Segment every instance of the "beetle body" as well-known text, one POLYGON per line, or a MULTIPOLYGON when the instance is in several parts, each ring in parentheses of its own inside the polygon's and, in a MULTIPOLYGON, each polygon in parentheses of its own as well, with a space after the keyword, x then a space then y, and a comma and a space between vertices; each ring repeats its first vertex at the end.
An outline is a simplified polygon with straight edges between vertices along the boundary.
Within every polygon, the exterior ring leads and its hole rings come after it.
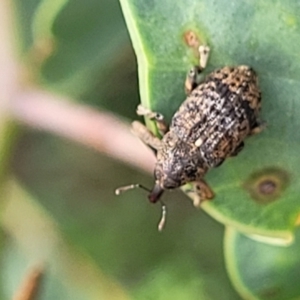
MULTIPOLYGON (((207 76, 203 82, 198 82, 198 76, 204 69, 208 60, 209 48, 205 46, 199 46, 199 52, 200 56, 199 65, 191 69, 185 82, 185 89, 188 95, 172 118, 170 126, 166 124, 161 114, 149 110, 140 105, 137 110, 137 114, 147 117, 152 120, 156 121, 157 127, 163 136, 161 140, 139 122, 133 122, 133 132, 146 144, 153 150, 157 158, 154 172, 155 182, 153 189, 151 190, 140 185, 131 185, 117 189, 116 193, 136 187, 141 187, 149 192, 148 199, 153 203, 159 201, 164 190, 177 188, 187 183, 194 183, 194 192, 198 195, 194 199, 194 203, 197 207, 201 200, 214 198, 214 193, 203 178, 209 169, 219 166, 230 156, 235 156, 243 149, 245 137, 259 132, 263 129, 258 118, 261 106, 261 95, 258 85, 256 73, 249 66, 226 67, 216 70, 207 76)), ((163 227, 166 209, 163 204, 163 216, 159 228, 163 227)))
POLYGON ((157 151, 157 162, 155 168, 156 182, 164 189, 176 188, 188 182, 196 181, 202 178, 209 169, 221 165, 226 158, 235 155, 242 149, 244 139, 259 127, 258 115, 260 110, 261 98, 256 75, 252 69, 246 66, 237 67, 225 67, 215 71, 193 90, 174 115, 168 132, 163 136, 161 146, 157 151))

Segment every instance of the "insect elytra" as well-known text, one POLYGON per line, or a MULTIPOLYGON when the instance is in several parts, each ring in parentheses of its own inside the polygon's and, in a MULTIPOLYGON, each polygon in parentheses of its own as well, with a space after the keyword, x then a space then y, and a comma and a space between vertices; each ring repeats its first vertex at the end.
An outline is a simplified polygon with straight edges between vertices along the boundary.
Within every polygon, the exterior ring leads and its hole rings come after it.
MULTIPOLYGON (((132 125, 133 131, 142 141, 152 149, 157 159, 154 171, 155 182, 153 188, 149 189, 139 185, 132 185, 117 189, 116 193, 136 187, 143 188, 149 192, 148 199, 153 203, 159 202, 164 191, 177 188, 187 183, 193 183, 194 192, 197 196, 194 204, 199 205, 201 201, 214 198, 214 192, 205 181, 204 176, 210 169, 220 166, 227 158, 235 156, 243 149, 246 137, 260 132, 263 127, 259 119, 259 115, 261 107, 261 93, 258 86, 257 75, 253 69, 244 65, 232 67, 226 66, 212 72, 202 81, 198 82, 199 74, 205 69, 208 59, 210 49, 206 46, 199 46, 199 52, 200 56, 199 65, 194 67, 188 72, 185 83, 186 99, 180 106, 172 118, 170 125, 165 122, 162 114, 150 110, 140 105, 137 109, 137 114, 144 116, 156 122, 158 128, 162 136, 161 140, 156 136, 140 122, 134 121, 132 125)), ((163 209, 163 216, 158 228, 163 229, 166 212, 165 205, 161 201, 163 209)))

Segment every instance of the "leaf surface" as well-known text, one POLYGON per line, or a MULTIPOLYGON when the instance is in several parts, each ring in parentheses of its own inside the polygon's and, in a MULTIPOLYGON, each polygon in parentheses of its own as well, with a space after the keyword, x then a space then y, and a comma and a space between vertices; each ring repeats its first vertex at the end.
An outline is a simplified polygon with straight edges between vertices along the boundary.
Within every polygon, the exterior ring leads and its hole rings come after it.
POLYGON ((293 232, 300 209, 299 198, 300 190, 299 148, 300 138, 300 119, 297 115, 300 110, 299 92, 300 66, 299 62, 300 32, 299 24, 300 4, 296 1, 255 2, 246 0, 240 1, 236 0, 228 2, 203 0, 199 1, 152 1, 120 0, 132 41, 138 58, 141 101, 143 105, 163 113, 168 121, 185 98, 183 87, 186 72, 198 59, 194 44, 189 41, 188 37, 191 31, 200 43, 210 45, 211 53, 207 72, 226 65, 248 65, 254 68, 257 72, 262 93, 262 109, 261 118, 266 122, 267 128, 261 133, 246 140, 246 148, 235 158, 227 160, 221 167, 210 171, 206 177, 216 194, 215 200, 202 204, 203 209, 216 219, 225 224, 233 225, 238 229, 247 233, 264 235, 291 241, 293 232))
POLYGON ((300 293, 299 283, 300 269, 300 261, 299 257, 300 243, 300 230, 296 231, 294 244, 289 247, 275 246, 257 242, 250 239, 232 228, 227 228, 225 236, 225 253, 227 268, 230 277, 234 286, 244 299, 257 299, 270 300, 293 299, 299 299, 300 293))

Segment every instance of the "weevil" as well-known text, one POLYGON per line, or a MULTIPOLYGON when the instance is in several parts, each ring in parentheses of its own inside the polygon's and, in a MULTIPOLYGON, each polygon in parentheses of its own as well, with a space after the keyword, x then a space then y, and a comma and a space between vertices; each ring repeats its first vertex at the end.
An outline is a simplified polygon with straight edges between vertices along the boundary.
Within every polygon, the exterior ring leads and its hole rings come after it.
MULTIPOLYGON (((133 132, 147 145, 154 151, 157 159, 154 172, 155 185, 151 190, 139 184, 122 187, 116 190, 117 194, 126 190, 137 187, 143 188, 149 192, 148 199, 153 203, 160 201, 163 191, 180 187, 187 183, 193 183, 194 191, 196 195, 194 203, 197 207, 202 200, 208 200, 214 198, 214 193, 204 179, 205 174, 211 169, 219 166, 229 157, 235 156, 243 149, 245 138, 261 131, 263 127, 259 119, 259 115, 261 107, 261 93, 258 86, 257 75, 253 69, 244 65, 233 67, 228 66, 215 70, 199 83, 199 77, 207 65, 210 50, 208 46, 201 45, 199 49, 199 65, 194 67, 188 72, 185 83, 186 98, 172 118, 170 126, 166 123, 162 114, 150 110, 140 105, 137 109, 137 114, 155 121, 158 129, 162 136, 161 140, 140 122, 136 121, 132 123, 133 132)), ((165 206, 162 201, 163 215, 158 229, 163 229, 166 213, 165 206)))

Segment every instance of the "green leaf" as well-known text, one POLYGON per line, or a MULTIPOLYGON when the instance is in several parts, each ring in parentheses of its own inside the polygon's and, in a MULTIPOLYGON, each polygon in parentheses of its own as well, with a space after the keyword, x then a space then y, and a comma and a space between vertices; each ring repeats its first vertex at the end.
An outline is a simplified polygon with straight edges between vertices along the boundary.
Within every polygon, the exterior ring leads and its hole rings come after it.
POLYGON ((63 8, 67 4, 68 0, 42 0, 36 10, 34 16, 32 27, 34 43, 38 43, 40 39, 41 40, 46 39, 51 39, 53 34, 52 27, 56 18, 58 14, 63 8))
POLYGON ((30 0, 26 1, 14 0, 19 17, 19 30, 22 34, 23 49, 29 58, 29 71, 34 72, 35 78, 51 89, 75 97, 85 93, 100 80, 105 90, 107 78, 107 73, 114 67, 114 73, 118 69, 115 63, 118 58, 122 59, 128 52, 130 42, 118 0, 89 0, 85 1, 77 0, 70 1, 66 0, 30 0))
POLYGON ((21 0, 13 0, 15 10, 17 19, 18 31, 20 35, 21 41, 18 42, 18 44, 24 52, 28 51, 32 45, 33 41, 32 22, 33 24, 34 17, 38 7, 42 0, 29 0, 25 1, 21 0))
POLYGON ((243 0, 226 1, 192 0, 185 1, 181 0, 175 2, 171 0, 161 1, 120 0, 125 18, 138 59, 140 90, 142 104, 166 115, 169 120, 184 99, 183 85, 186 72, 197 60, 195 49, 187 44, 187 37, 191 32, 204 44, 208 44, 212 50, 207 72, 225 65, 249 65, 257 71, 262 92, 262 112, 261 117, 267 124, 267 128, 261 133, 247 140, 245 149, 235 158, 229 159, 219 168, 210 171, 206 177, 216 194, 215 200, 202 204, 203 209, 220 222, 232 225, 243 232, 283 239, 290 242, 300 208, 298 199, 300 192, 300 158, 299 154, 300 134, 300 119, 297 114, 300 110, 299 92, 300 68, 298 50, 300 46, 300 4, 297 0, 260 2, 243 0))
POLYGON ((1 225, 8 236, 7 242, 3 252, 5 259, 3 262, 3 279, 6 295, 6 299, 12 299, 11 295, 17 290, 24 275, 31 267, 43 266, 45 270, 45 277, 42 283, 41 295, 43 299, 121 299, 129 299, 127 293, 119 284, 102 273, 100 269, 89 256, 83 254, 68 243, 60 232, 55 222, 39 204, 15 181, 11 181, 7 187, 10 192, 9 200, 1 221, 1 225))
POLYGON ((68 3, 56 18, 52 28, 56 49, 52 56, 47 60, 42 69, 42 75, 45 83, 53 89, 76 97, 86 91, 99 80, 105 86, 107 79, 103 74, 114 65, 116 58, 121 57, 128 46, 129 42, 128 36, 119 5, 118 0, 89 0, 85 1, 77 0, 73 0, 68 3))
POLYGON ((257 242, 250 239, 232 228, 227 228, 225 236, 225 253, 227 268, 233 284, 237 290, 244 299, 280 300, 285 299, 299 299, 300 295, 300 288, 299 284, 300 272, 300 259, 299 255, 300 247, 300 231, 297 230, 295 236, 295 243, 289 247, 275 246, 257 242))

